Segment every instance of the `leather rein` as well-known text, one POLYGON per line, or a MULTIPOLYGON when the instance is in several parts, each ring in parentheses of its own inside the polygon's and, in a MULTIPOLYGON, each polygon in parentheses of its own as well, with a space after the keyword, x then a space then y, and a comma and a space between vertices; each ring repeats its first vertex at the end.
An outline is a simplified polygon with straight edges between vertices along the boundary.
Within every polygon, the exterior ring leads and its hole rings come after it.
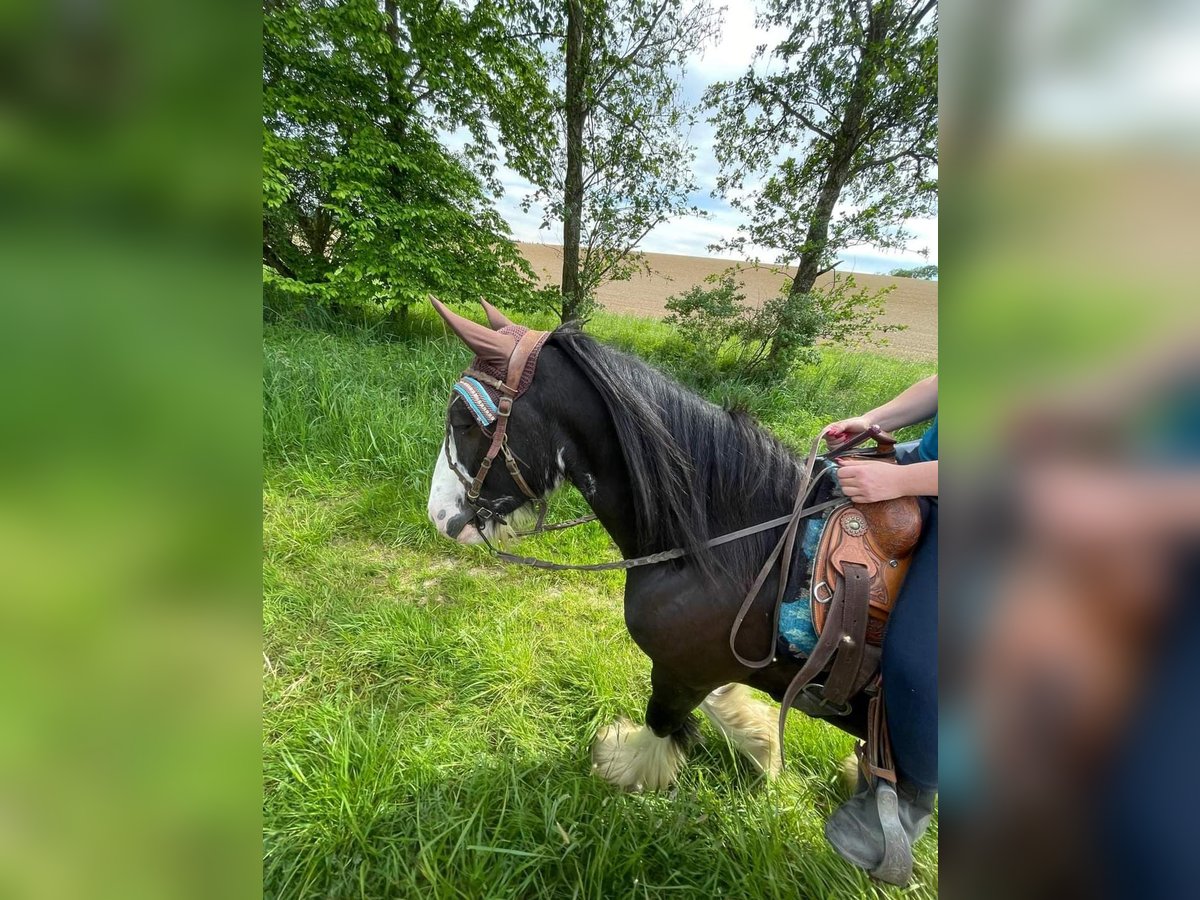
MULTIPOLYGON (((532 490, 520 471, 519 461, 509 446, 507 429, 512 406, 528 366, 536 365, 534 351, 546 334, 530 330, 520 338, 509 359, 506 375, 503 382, 469 367, 464 373, 499 392, 498 411, 489 447, 474 477, 469 479, 456 465, 449 452, 451 433, 448 415, 444 450, 449 467, 467 490, 467 498, 475 512, 478 532, 488 550, 502 562, 555 571, 598 571, 623 570, 670 561, 688 555, 690 551, 684 548, 674 548, 638 557, 600 563, 582 564, 561 563, 508 553, 498 549, 488 540, 483 526, 491 519, 507 525, 505 518, 480 500, 481 489, 497 456, 503 455, 506 467, 517 486, 538 509, 537 521, 533 530, 515 533, 520 537, 569 528, 597 520, 594 514, 555 524, 545 525, 547 502, 532 490)), ((741 625, 761 587, 782 555, 781 573, 776 604, 776 616, 786 588, 794 544, 800 520, 846 502, 843 497, 808 506, 803 505, 821 478, 831 470, 825 469, 814 479, 813 473, 817 459, 831 459, 880 434, 878 427, 873 427, 823 455, 817 453, 824 431, 815 438, 803 466, 796 502, 791 513, 712 538, 704 544, 705 549, 715 547, 783 526, 787 527, 759 573, 737 616, 730 640, 737 661, 753 668, 763 667, 772 661, 773 653, 756 662, 742 657, 733 645, 741 625)), ((452 393, 450 403, 459 395, 452 393)))

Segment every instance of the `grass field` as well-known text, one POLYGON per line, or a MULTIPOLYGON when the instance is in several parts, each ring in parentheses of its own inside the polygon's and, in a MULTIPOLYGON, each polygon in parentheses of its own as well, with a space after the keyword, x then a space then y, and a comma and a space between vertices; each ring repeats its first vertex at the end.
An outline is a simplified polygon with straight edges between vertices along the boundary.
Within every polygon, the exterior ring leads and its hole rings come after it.
MULTIPOLYGON (((596 728, 622 714, 640 721, 648 694, 649 666, 623 629, 620 575, 543 573, 499 566, 480 551, 437 539, 425 516, 426 496, 450 386, 470 355, 428 317, 419 314, 403 336, 348 330, 337 335, 283 324, 266 326, 264 381, 264 889, 266 897, 605 898, 650 897, 866 897, 889 893, 837 858, 822 836, 822 821, 840 800, 839 764, 853 742, 831 727, 796 714, 790 718, 785 775, 766 785, 708 724, 676 788, 666 795, 624 795, 590 775, 588 749, 596 728)), ((703 386, 713 399, 743 403, 797 449, 827 420, 871 407, 932 369, 931 365, 829 351, 822 363, 767 391, 734 382, 703 386)), ((670 328, 643 320, 601 315, 590 330, 668 367, 676 345, 670 328)), ((606 536, 593 527, 523 544, 537 554, 580 561, 612 557, 606 536)), ((937 894, 936 826, 918 852, 917 876, 905 895, 930 898, 937 894)), ((584 511, 578 495, 564 495, 551 506, 563 517, 584 511)))

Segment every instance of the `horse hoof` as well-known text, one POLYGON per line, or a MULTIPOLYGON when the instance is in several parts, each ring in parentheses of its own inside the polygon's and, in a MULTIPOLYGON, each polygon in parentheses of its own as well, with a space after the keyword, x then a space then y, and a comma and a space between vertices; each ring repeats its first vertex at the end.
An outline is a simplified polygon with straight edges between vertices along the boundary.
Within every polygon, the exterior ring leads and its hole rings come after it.
POLYGON ((683 760, 683 751, 671 737, 660 738, 645 726, 636 726, 623 717, 600 730, 592 746, 592 771, 608 782, 627 791, 656 791, 665 789, 673 783, 683 760))

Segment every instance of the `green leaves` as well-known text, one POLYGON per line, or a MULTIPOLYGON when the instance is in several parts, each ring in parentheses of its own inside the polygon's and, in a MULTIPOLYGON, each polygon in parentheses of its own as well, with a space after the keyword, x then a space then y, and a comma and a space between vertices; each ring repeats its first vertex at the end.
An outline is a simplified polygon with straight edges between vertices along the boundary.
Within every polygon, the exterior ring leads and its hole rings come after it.
POLYGON ((710 40, 720 26, 720 15, 704 2, 685 7, 683 0, 620 0, 608 4, 592 0, 569 0, 570 20, 579 31, 578 59, 568 66, 566 41, 550 50, 552 70, 561 73, 563 130, 531 202, 541 206, 544 229, 562 220, 565 252, 563 318, 586 318, 594 307, 594 292, 603 281, 627 279, 647 265, 635 248, 652 229, 671 218, 703 214, 687 201, 696 186, 693 170, 694 151, 686 135, 697 115, 681 98, 681 71, 687 55, 710 40), (570 262, 577 248, 578 269, 570 262))
POLYGON ((882 342, 878 335, 898 330, 901 326, 882 324, 883 299, 893 288, 874 293, 858 288, 853 276, 838 277, 830 284, 801 297, 784 290, 757 308, 748 302, 739 279, 740 267, 733 267, 706 280, 712 287, 698 286, 668 299, 666 306, 670 313, 665 321, 676 326, 691 350, 691 368, 707 379, 728 371, 756 383, 780 379, 794 364, 816 362, 818 342, 842 345, 873 346, 882 342))
POLYGON ((930 280, 937 280, 938 276, 938 265, 931 265, 909 268, 899 268, 891 271, 889 274, 893 276, 930 280))
POLYGON ((430 292, 451 299, 485 296, 528 306, 539 301, 532 272, 510 242, 507 226, 495 211, 495 162, 502 154, 525 177, 537 176, 551 133, 551 109, 543 60, 533 35, 528 34, 527 9, 504 0, 473 3, 431 0, 287 0, 267 6, 264 21, 264 267, 273 286, 325 301, 398 305, 421 301, 430 292), (444 143, 451 134, 467 137, 464 150, 455 154, 444 143))

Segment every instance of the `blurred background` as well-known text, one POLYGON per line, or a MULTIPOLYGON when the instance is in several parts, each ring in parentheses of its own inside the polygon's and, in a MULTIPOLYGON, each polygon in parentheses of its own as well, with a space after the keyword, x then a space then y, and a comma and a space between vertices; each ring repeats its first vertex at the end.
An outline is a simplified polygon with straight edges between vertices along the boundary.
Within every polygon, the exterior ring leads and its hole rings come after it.
POLYGON ((942 884, 948 896, 1178 896, 1194 893, 1186 816, 1200 797, 1187 767, 1198 731, 1196 706, 1186 698, 1197 676, 1196 544, 1200 531, 1198 296, 1192 276, 1200 182, 1200 69, 1195 65, 1200 13, 1194 4, 1049 2, 963 3, 944 6, 940 84, 943 257, 940 342, 947 410, 946 514, 962 524, 947 531, 942 578, 942 884))
POLYGON ((135 2, 5 3, 0 20, 0 534, 0 894, 6 897, 251 896, 258 892, 260 511, 258 468, 260 420, 260 273, 254 256, 259 202, 260 10, 242 5, 135 2))
MULTIPOLYGON (((259 892, 260 264, 255 260, 261 183, 261 10, 228 4, 96 3, 8 4, 0 15, 0 361, 4 387, 0 431, 0 705, 0 895, 17 897, 232 896, 259 892)), ((1200 11, 1185 2, 973 1, 941 9, 941 346, 947 413, 947 515, 958 519, 943 557, 942 863, 947 896, 1179 896, 1194 893, 1187 838, 1199 791, 1190 768, 1200 730, 1194 698, 1200 628, 1195 547, 1200 526, 1200 384, 1195 259, 1200 137, 1200 11)))

